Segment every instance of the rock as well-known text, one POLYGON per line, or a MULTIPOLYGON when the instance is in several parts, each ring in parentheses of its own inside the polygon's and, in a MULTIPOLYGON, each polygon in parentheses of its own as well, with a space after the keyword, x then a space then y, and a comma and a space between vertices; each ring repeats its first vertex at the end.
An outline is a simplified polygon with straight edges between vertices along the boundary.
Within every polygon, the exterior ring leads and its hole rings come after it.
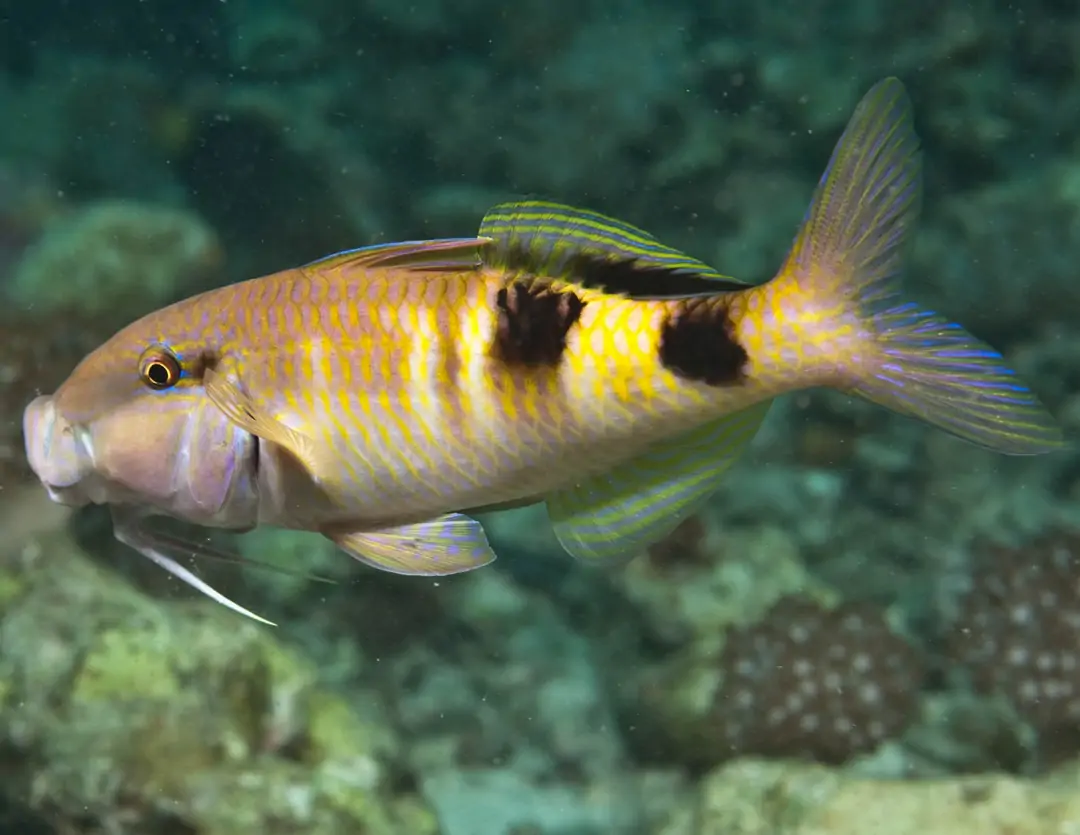
MULTIPOLYGON (((5 776, 5 792, 50 819, 115 833, 181 831, 195 835, 301 832, 317 835, 437 832, 434 818, 417 796, 391 787, 398 756, 396 738, 379 714, 362 718, 342 698, 319 687, 314 666, 277 640, 274 633, 209 602, 160 603, 135 591, 117 576, 93 564, 57 528, 23 528, 16 549, 7 535, 0 556, 0 722, 3 747, 23 764, 5 776)), ((32 519, 49 503, 36 489, 19 505, 5 493, 5 512, 32 519)), ((15 529, 0 518, 6 534, 15 529)))
POLYGON ((622 712, 625 733, 639 757, 706 768, 732 755, 732 751, 720 746, 715 705, 724 698, 723 654, 728 635, 758 623, 786 596, 796 594, 812 605, 835 606, 836 594, 807 573, 795 543, 779 529, 768 526, 733 526, 725 531, 715 515, 704 514, 684 525, 674 536, 628 564, 614 581, 643 613, 647 630, 677 649, 654 663, 639 664, 632 675, 616 668, 610 672, 611 686, 622 712))
POLYGON ((825 603, 835 601, 835 594, 807 573, 796 543, 779 528, 766 525, 724 527, 716 513, 703 513, 680 528, 673 536, 613 574, 613 580, 644 613, 652 630, 676 643, 693 640, 718 649, 728 628, 755 622, 781 597, 798 592, 825 603))
POLYGON ((514 769, 521 778, 538 783, 566 782, 581 788, 602 781, 626 766, 621 742, 586 640, 571 630, 544 596, 523 590, 494 568, 439 580, 442 633, 455 635, 453 641, 435 640, 393 660, 393 703, 398 721, 411 746, 409 761, 415 771, 426 774, 455 770, 471 771, 496 766, 514 769))
POLYGON ((630 798, 615 791, 609 793, 594 791, 587 795, 569 787, 555 785, 542 786, 529 782, 507 769, 440 773, 424 780, 424 789, 439 813, 440 822, 446 835, 517 835, 522 832, 540 835, 609 835, 614 832, 630 832, 636 820, 636 809, 630 798))
POLYGON ((16 268, 9 290, 12 302, 35 313, 77 305, 87 316, 122 309, 138 316, 182 296, 185 287, 202 286, 212 281, 223 265, 223 254, 213 230, 202 219, 184 210, 125 200, 109 200, 89 205, 55 222, 26 252, 16 268))
POLYGON ((1080 831, 1080 772, 1075 767, 1038 782, 998 775, 948 778, 931 781, 882 781, 854 777, 841 771, 818 766, 744 760, 714 771, 703 779, 697 803, 679 809, 653 835, 888 835, 1074 835, 1080 831))

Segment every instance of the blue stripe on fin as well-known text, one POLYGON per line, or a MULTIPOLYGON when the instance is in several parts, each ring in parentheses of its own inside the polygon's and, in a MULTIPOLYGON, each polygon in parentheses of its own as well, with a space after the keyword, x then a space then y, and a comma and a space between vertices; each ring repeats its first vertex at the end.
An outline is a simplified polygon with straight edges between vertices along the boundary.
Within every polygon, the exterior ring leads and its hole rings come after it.
POLYGON ((566 551, 576 558, 589 562, 604 562, 633 557, 668 536, 682 521, 698 512, 717 489, 724 474, 755 435, 767 413, 772 401, 766 401, 707 424, 663 443, 608 472, 589 478, 572 488, 547 497, 546 502, 556 536, 566 551))
POLYGON ((807 309, 826 312, 835 319, 823 325, 823 334, 839 326, 844 333, 868 332, 860 343, 850 343, 831 359, 844 371, 842 387, 901 414, 917 418, 978 446, 1004 454, 1029 455, 1052 452, 1067 445, 1061 426, 994 348, 945 318, 904 299, 900 279, 920 207, 923 177, 922 158, 909 98, 900 80, 890 77, 873 86, 861 99, 836 145, 779 279, 792 282, 805 297, 807 309))
POLYGON ((326 537, 358 561, 381 570, 404 575, 439 576, 455 574, 482 567, 494 561, 496 556, 490 546, 480 523, 460 513, 452 513, 428 521, 382 530, 335 534, 327 533, 326 537))
MULTIPOLYGON (((654 273, 649 292, 636 286, 629 294, 662 296, 714 293, 727 289, 743 289, 746 284, 721 274, 703 262, 660 242, 650 234, 630 224, 595 212, 546 201, 531 200, 498 204, 488 211, 481 224, 479 236, 492 239, 494 245, 484 259, 489 265, 522 269, 589 285, 589 270, 582 265, 583 259, 601 263, 630 265, 633 271, 654 273)), ((599 288, 612 292, 624 292, 620 286, 599 288)), ((598 279, 611 278, 610 272, 598 279)))

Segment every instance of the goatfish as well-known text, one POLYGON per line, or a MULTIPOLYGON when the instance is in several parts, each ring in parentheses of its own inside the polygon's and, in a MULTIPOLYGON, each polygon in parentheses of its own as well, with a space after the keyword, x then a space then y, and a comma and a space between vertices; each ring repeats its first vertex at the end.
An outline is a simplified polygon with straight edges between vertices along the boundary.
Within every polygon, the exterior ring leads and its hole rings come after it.
POLYGON ((557 539, 570 555, 595 565, 639 553, 702 508, 781 394, 822 386, 855 395, 1001 454, 1044 454, 1063 447, 1063 434, 1049 413, 994 349, 944 317, 902 297, 899 276, 921 202, 921 151, 902 82, 889 77, 864 95, 838 141, 786 258, 772 279, 754 285, 735 280, 629 224, 594 212, 538 200, 501 203, 485 214, 477 236, 368 246, 191 297, 138 319, 86 356, 54 394, 35 398, 24 411, 27 459, 52 499, 67 505, 106 504, 112 508, 115 536, 225 606, 261 620, 180 565, 146 522, 167 515, 199 526, 244 532, 263 525, 318 533, 369 567, 410 575, 448 575, 483 567, 496 558, 475 513, 544 503, 557 539))

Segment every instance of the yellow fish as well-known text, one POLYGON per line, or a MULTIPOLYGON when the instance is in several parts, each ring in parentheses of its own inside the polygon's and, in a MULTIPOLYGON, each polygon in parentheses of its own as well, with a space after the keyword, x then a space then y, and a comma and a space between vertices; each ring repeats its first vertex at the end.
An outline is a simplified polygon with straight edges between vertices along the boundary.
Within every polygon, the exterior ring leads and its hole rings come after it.
POLYGON ((1036 454, 1061 448, 1064 438, 1049 414, 992 349, 955 324, 900 297, 898 277, 921 200, 921 159, 907 96, 898 79, 885 79, 863 97, 834 151, 789 254, 774 278, 756 287, 736 282, 628 224, 591 212, 536 200, 498 205, 485 216, 477 237, 379 245, 339 254, 302 267, 214 290, 144 316, 86 357, 57 391, 28 405, 24 421, 28 460, 54 500, 74 505, 96 502, 113 506, 117 536, 215 599, 250 615, 172 560, 142 522, 148 515, 168 515, 206 526, 245 530, 262 524, 321 533, 362 563, 405 574, 444 575, 481 567, 495 558, 473 511, 545 502, 558 539, 569 553, 588 562, 631 555, 660 539, 707 501, 778 395, 820 385, 850 392, 1000 453, 1036 454))

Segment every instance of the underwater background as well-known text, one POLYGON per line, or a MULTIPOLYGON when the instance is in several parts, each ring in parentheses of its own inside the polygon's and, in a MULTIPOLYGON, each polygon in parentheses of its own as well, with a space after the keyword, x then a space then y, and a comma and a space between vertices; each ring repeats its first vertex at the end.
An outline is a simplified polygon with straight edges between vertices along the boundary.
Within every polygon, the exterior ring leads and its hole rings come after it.
POLYGON ((707 511, 625 566, 605 572, 572 563, 556 544, 542 510, 512 511, 484 518, 500 560, 482 571, 437 580, 391 576, 360 566, 317 536, 258 530, 233 541, 244 555, 284 570, 198 562, 200 575, 280 626, 262 627, 200 597, 112 539, 107 510, 66 511, 50 502, 24 461, 21 410, 36 393, 52 391, 87 351, 136 316, 198 291, 376 241, 473 235, 486 208, 510 196, 537 195, 606 212, 641 226, 733 276, 764 281, 778 268, 832 148, 859 97, 882 76, 898 75, 909 89, 926 155, 926 203, 907 281, 908 292, 1000 347, 1075 439, 1080 420, 1080 10, 1073 1, 617 0, 170 0, 1 0, 0 38, 0 832, 30 835, 795 835, 1080 833, 1080 457, 1073 449, 1032 459, 998 457, 866 403, 823 391, 784 398, 707 511))

